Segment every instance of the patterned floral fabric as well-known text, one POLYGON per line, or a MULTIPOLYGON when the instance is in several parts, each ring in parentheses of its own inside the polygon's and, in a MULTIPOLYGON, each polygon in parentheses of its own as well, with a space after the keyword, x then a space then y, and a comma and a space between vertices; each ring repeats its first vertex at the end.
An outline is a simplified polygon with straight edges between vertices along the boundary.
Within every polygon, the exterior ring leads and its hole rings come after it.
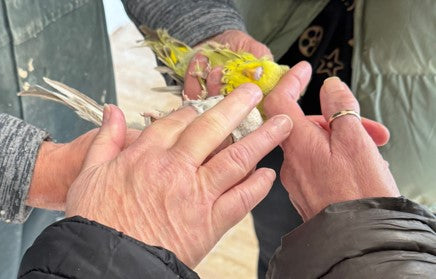
POLYGON ((300 102, 302 108, 306 114, 320 114, 319 90, 324 80, 329 77, 334 76, 338 76, 349 85, 351 81, 351 62, 353 46, 353 22, 354 0, 332 0, 324 9, 313 21, 301 35, 284 56, 280 59, 280 63, 292 66, 302 60, 305 60, 312 64, 313 72, 312 80, 300 102))

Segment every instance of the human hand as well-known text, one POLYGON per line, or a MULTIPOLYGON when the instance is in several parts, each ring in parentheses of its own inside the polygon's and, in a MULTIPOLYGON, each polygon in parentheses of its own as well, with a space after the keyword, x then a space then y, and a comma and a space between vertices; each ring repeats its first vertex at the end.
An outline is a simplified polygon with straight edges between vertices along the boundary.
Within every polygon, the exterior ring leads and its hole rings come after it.
POLYGON ((236 52, 240 52, 242 51, 251 53, 255 56, 259 58, 263 57, 267 57, 273 61, 273 56, 271 52, 267 46, 256 40, 251 36, 243 31, 237 30, 227 30, 209 39, 205 42, 212 41, 219 43, 223 45, 227 45, 230 49, 236 52))
MULTIPOLYGON (((26 205, 33 207, 62 211, 65 210, 65 203, 68 190, 70 186, 77 177, 80 171, 89 148, 98 130, 94 129, 82 135, 70 142, 61 144, 48 141, 44 141, 41 145, 39 149, 28 194, 26 201, 26 205)), ((140 132, 139 130, 128 129, 126 147, 139 136, 140 132)))
POLYGON ((392 197, 400 195, 387 163, 380 154, 374 142, 379 137, 383 138, 383 131, 373 123, 365 129, 357 117, 350 115, 339 117, 331 123, 331 130, 327 123, 331 115, 342 110, 353 110, 359 113, 359 104, 347 86, 337 78, 330 78, 325 81, 320 93, 323 120, 318 117, 306 117, 295 101, 308 82, 307 65, 298 64, 299 69, 286 74, 277 86, 265 100, 265 111, 268 116, 279 114, 287 114, 292 118, 294 125, 291 135, 281 144, 284 151, 284 162, 281 169, 281 180, 288 192, 293 204, 305 221, 311 218, 328 205, 339 202, 372 197, 392 197))
MULTIPOLYGON (((221 81, 222 75, 222 68, 218 67, 208 70, 207 67, 208 59, 204 56, 200 54, 196 54, 190 63, 184 81, 184 94, 191 99, 197 99, 201 91, 201 87, 196 76, 191 74, 196 72, 196 67, 200 67, 204 71, 208 71, 207 75, 206 84, 208 96, 213 96, 218 95, 222 85, 221 81)), ((272 60, 273 57, 268 47, 256 40, 245 32, 238 30, 227 30, 198 44, 197 47, 205 43, 212 42, 216 42, 223 45, 227 45, 232 50, 236 52, 240 52, 242 51, 251 53, 259 58, 266 56, 272 60)))
POLYGON ((212 157, 207 157, 231 132, 261 100, 262 94, 259 88, 251 84, 246 84, 237 89, 217 105, 199 116, 192 107, 185 107, 155 122, 144 130, 137 140, 121 152, 124 142, 125 124, 123 116, 119 109, 114 106, 105 107, 104 123, 89 152, 81 173, 68 192, 66 216, 79 215, 114 228, 145 243, 163 247, 172 251, 188 266, 193 267, 209 252, 223 234, 240 220, 259 202, 266 196, 275 178, 275 171, 263 168, 251 173, 257 162, 289 135, 292 124, 287 116, 276 116, 268 121, 261 127, 238 142, 227 147, 212 157))

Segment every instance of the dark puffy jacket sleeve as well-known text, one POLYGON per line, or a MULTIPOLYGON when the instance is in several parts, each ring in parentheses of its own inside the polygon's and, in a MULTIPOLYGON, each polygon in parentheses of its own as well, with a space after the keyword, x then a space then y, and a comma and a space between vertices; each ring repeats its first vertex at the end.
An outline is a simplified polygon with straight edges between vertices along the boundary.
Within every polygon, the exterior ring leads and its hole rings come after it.
POLYGON ((435 216, 428 210, 404 198, 374 198, 341 203, 331 205, 313 218, 282 238, 282 244, 271 260, 268 272, 268 278, 398 278, 435 278, 436 270, 436 223, 435 216))
POLYGON ((245 26, 242 18, 235 6, 232 0, 134 0, 122 0, 127 13, 134 23, 138 26, 142 24, 154 29, 159 28, 164 28, 168 30, 169 34, 189 45, 194 46, 201 41, 230 29, 235 29, 245 31, 245 26))
POLYGON ((16 223, 22 223, 26 220, 30 213, 32 208, 25 205, 32 177, 39 148, 42 142, 49 138, 46 132, 26 123, 22 120, 9 115, 0 113, 0 221, 16 223))
POLYGON ((71 278, 92 279, 103 278, 107 279, 116 278, 199 278, 198 275, 177 259, 173 253, 165 249, 147 245, 101 224, 77 216, 68 218, 53 224, 46 228, 24 255, 19 272, 19 278, 27 279, 34 278, 71 278))

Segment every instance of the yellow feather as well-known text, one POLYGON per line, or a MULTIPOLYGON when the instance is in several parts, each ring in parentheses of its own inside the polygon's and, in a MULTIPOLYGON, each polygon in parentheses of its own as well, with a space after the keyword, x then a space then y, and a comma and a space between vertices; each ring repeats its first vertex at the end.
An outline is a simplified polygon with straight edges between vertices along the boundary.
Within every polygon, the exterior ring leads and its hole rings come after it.
MULTIPOLYGON (((280 65, 266 58, 256 58, 253 54, 245 52, 235 53, 225 46, 215 43, 207 43, 194 50, 184 43, 170 36, 167 31, 162 29, 152 30, 146 27, 139 28, 145 36, 145 44, 149 46, 164 64, 175 72, 177 80, 182 82, 190 62, 195 53, 199 52, 206 56, 209 60, 209 64, 211 68, 218 66, 223 67, 222 87, 221 92, 224 95, 230 94, 233 90, 242 84, 251 82, 259 86, 265 96, 274 88, 281 78, 288 70, 289 66, 280 65)), ((263 110, 260 104, 259 109, 263 116, 263 110)))

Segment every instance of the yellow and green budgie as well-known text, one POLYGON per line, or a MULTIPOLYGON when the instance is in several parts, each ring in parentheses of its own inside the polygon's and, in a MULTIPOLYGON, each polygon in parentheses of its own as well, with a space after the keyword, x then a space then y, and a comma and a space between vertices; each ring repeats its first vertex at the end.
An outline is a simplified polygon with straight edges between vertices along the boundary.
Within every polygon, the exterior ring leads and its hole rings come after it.
MULTIPOLYGON (((226 95, 230 93, 237 87, 242 84, 250 82, 259 86, 265 96, 274 88, 284 74, 288 71, 289 67, 284 65, 280 65, 272 61, 268 57, 258 58, 247 52, 235 52, 223 45, 216 43, 209 42, 202 45, 198 48, 194 49, 182 42, 170 36, 167 31, 162 29, 153 30, 141 25, 140 30, 145 35, 145 39, 144 43, 151 48, 159 60, 163 63, 171 70, 166 72, 182 85, 183 80, 191 60, 196 53, 200 53, 208 58, 208 69, 221 66, 223 70, 221 94, 226 95)), ((195 73, 204 91, 206 90, 204 77, 208 73, 195 73)), ((200 97, 206 97, 208 92, 203 93, 200 97)), ((257 107, 263 115, 261 105, 257 107)))
MULTIPOLYGON (((159 60, 165 64, 166 68, 158 67, 159 72, 167 73, 181 85, 191 60, 198 51, 208 58, 208 66, 204 71, 218 66, 222 67, 222 82, 221 95, 213 97, 208 97, 206 92, 205 79, 207 72, 197 72, 193 73, 198 79, 203 90, 199 100, 184 100, 181 105, 189 105, 195 108, 198 113, 202 113, 215 105, 226 95, 242 84, 250 82, 259 86, 265 96, 272 90, 289 68, 287 66, 279 65, 266 57, 258 58, 248 52, 233 52, 228 47, 215 43, 206 43, 198 48, 194 49, 170 36, 165 30, 159 29, 155 31, 145 27, 140 27, 145 36, 144 42, 153 50, 159 60)), ((57 81, 44 78, 45 82, 54 89, 48 89, 38 85, 33 85, 18 94, 22 96, 32 96, 47 99, 61 103, 71 108, 82 118, 100 126, 102 121, 104 107, 77 90, 57 81)), ((232 133, 234 141, 239 140, 262 125, 264 117, 261 102, 257 109, 253 109, 232 133)), ((172 111, 145 111, 141 114, 146 118, 145 125, 149 125, 152 120, 168 115, 172 111)), ((129 127, 142 128, 143 124, 133 123, 129 127)), ((172 89, 166 88, 170 92, 176 90, 181 92, 181 86, 172 89)))

